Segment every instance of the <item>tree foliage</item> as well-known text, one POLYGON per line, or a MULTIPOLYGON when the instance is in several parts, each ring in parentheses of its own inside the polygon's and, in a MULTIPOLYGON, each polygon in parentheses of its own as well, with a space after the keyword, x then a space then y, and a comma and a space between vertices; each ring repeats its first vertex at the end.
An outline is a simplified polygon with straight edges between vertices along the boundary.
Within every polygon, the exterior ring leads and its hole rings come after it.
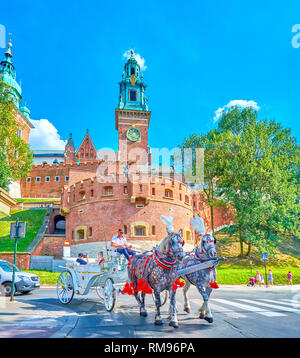
MULTIPOLYGON (((248 255, 250 255, 252 245, 256 246, 260 252, 273 252, 279 239, 286 234, 299 235, 299 201, 297 195, 299 172, 299 147, 290 130, 283 127, 274 121, 259 120, 256 111, 251 108, 241 110, 237 107, 224 113, 216 130, 211 131, 207 134, 198 136, 194 135, 185 140, 184 145, 197 144, 206 148, 205 163, 205 176, 208 181, 212 178, 216 178, 213 189, 215 199, 221 199, 232 206, 235 212, 235 224, 229 230, 239 237, 241 245, 241 255, 243 255, 243 242, 248 244, 248 255)), ((215 201, 211 201, 212 206, 215 201)))
POLYGON ((17 110, 11 98, 9 87, 0 81, 0 153, 2 153, 1 160, 1 169, 8 165, 10 170, 7 169, 2 172, 3 183, 8 182, 4 180, 5 175, 9 175, 9 178, 13 180, 19 180, 27 176, 31 169, 32 163, 32 152, 29 148, 28 144, 18 135, 18 130, 23 130, 25 125, 16 120, 17 110))

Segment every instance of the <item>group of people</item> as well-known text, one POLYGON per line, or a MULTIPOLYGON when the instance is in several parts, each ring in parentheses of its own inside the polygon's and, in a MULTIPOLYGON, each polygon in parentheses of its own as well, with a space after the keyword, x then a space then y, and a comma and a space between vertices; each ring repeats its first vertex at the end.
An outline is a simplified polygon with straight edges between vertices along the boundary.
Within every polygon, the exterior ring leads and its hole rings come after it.
MULTIPOLYGON (((264 279, 262 274, 257 270, 255 278, 255 283, 259 285, 260 288, 264 283, 264 279)), ((271 269, 269 269, 268 272, 268 277, 267 282, 268 280, 268 286, 273 286, 274 284, 273 274, 271 269)), ((289 271, 287 275, 288 283, 288 285, 293 285, 292 278, 292 273, 289 271)))
MULTIPOLYGON (((117 235, 113 236, 111 244, 111 247, 114 247, 116 251, 120 254, 123 254, 126 258, 127 260, 132 256, 136 255, 136 252, 132 250, 132 245, 128 245, 127 241, 125 237, 122 229, 119 229, 117 235)), ((84 255, 83 253, 79 253, 76 261, 80 264, 84 265, 89 263, 88 255, 84 255)), ((104 259, 99 256, 98 257, 99 265, 103 260, 104 259)))

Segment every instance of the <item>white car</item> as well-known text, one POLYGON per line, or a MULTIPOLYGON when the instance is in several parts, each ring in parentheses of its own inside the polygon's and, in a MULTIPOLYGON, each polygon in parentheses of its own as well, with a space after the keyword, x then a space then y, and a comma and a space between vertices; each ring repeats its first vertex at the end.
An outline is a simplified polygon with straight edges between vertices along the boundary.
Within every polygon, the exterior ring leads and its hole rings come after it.
POLYGON ((8 261, 0 260, 0 294, 7 296, 11 296, 12 289, 13 271, 13 267, 15 267, 15 291, 23 294, 27 294, 31 291, 40 287, 40 283, 39 276, 27 272, 23 272, 15 266, 8 261))

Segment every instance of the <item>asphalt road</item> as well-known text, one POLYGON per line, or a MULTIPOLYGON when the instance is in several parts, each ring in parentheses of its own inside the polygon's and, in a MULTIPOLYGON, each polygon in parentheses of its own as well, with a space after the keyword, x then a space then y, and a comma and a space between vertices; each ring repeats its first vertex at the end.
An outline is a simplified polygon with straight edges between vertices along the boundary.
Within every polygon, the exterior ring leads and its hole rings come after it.
POLYGON ((14 303, 2 297, 0 303, 0 337, 42 337, 99 338, 122 338, 126 337, 141 338, 145 337, 174 338, 228 338, 255 338, 300 337, 300 286, 289 287, 259 288, 236 286, 222 286, 212 293, 210 301, 214 319, 212 324, 198 318, 198 308, 203 303, 196 289, 192 287, 189 292, 192 313, 188 314, 183 311, 183 299, 182 292, 177 292, 177 301, 179 328, 175 329, 169 326, 167 319, 168 304, 162 307, 163 326, 154 326, 154 303, 151 296, 147 297, 148 318, 140 317, 136 302, 133 297, 119 294, 117 298, 117 303, 113 312, 108 313, 94 291, 87 296, 81 296, 75 295, 72 302, 65 306, 58 302, 55 288, 42 288, 26 296, 16 295, 14 303))

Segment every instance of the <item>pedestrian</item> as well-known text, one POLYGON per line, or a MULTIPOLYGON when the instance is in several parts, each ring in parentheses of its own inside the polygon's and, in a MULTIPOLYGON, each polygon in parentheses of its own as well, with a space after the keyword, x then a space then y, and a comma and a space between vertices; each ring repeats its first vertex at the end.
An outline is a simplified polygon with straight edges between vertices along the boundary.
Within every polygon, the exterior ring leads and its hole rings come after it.
POLYGON ((261 287, 261 277, 262 277, 259 271, 260 270, 257 270, 256 275, 255 279, 256 277, 256 284, 260 285, 258 286, 261 287))
POLYGON ((268 274, 268 285, 273 286, 273 278, 272 271, 273 270, 269 269, 268 274))
POLYGON ((289 271, 287 275, 288 281, 288 285, 293 285, 292 280, 292 273, 289 271))
POLYGON ((89 263, 88 255, 84 255, 83 253, 79 253, 76 262, 82 265, 85 265, 89 263))
POLYGON ((132 250, 131 251, 132 246, 127 244, 127 241, 124 235, 123 234, 123 230, 121 229, 119 229, 117 235, 113 236, 111 244, 111 247, 115 247, 117 252, 124 255, 128 261, 131 255, 134 255, 132 256, 136 255, 136 252, 132 250))

